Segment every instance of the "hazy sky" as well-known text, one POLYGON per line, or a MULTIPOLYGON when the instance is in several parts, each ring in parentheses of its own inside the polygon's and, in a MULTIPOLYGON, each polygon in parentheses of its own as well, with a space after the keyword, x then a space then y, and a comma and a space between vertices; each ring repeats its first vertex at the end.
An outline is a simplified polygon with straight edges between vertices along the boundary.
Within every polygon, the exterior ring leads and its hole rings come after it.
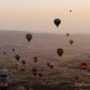
POLYGON ((0 0, 0 30, 27 30, 32 32, 36 32, 57 33, 68 33, 66 32, 75 33, 90 33, 90 0, 0 0), (56 27, 53 23, 54 18, 60 18, 62 22, 58 29, 56 27), (72 13, 69 12, 70 9, 72 9, 72 13))

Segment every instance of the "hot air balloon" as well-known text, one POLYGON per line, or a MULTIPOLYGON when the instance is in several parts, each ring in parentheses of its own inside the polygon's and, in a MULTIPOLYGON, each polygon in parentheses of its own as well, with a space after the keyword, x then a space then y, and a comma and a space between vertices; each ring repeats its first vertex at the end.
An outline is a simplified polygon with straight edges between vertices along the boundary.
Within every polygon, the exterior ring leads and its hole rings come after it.
POLYGON ((29 43, 32 38, 32 35, 28 33, 27 35, 26 33, 26 38, 28 41, 29 43))
POLYGON ((67 33, 66 36, 69 37, 69 33, 67 33))
POLYGON ((24 60, 22 60, 22 64, 25 65, 26 63, 26 61, 24 60))
POLYGON ((15 57, 18 62, 20 58, 20 57, 17 53, 17 55, 15 57))
POLYGON ((15 62, 15 69, 18 69, 20 64, 19 62, 15 62))
POLYGON ((87 70, 86 69, 88 66, 89 65, 85 62, 84 62, 80 64, 82 65, 81 66, 83 70, 87 70))
POLYGON ((72 12, 72 10, 69 11, 72 12))
POLYGON ((74 42, 75 41, 71 40, 68 42, 72 45, 74 42))
POLYGON ((36 78, 37 74, 38 69, 37 68, 33 68, 32 71, 33 74, 36 78))
POLYGON ((25 69, 25 67, 23 66, 19 68, 21 69, 19 70, 24 71, 25 69))
POLYGON ((38 61, 38 57, 33 57, 35 63, 36 62, 38 61))
POLYGON ((4 50, 3 55, 6 55, 6 52, 4 50))
POLYGON ((60 56, 62 56, 64 52, 65 51, 61 48, 58 48, 57 50, 57 54, 60 56))
POLYGON ((50 62, 47 62, 47 66, 49 67, 50 66, 50 62))
POLYGON ((51 64, 49 67, 51 68, 51 71, 54 67, 55 66, 51 64))
POLYGON ((61 20, 60 19, 56 19, 55 18, 54 23, 57 27, 61 24, 61 20))
POLYGON ((13 47, 12 51, 15 52, 15 49, 13 47))

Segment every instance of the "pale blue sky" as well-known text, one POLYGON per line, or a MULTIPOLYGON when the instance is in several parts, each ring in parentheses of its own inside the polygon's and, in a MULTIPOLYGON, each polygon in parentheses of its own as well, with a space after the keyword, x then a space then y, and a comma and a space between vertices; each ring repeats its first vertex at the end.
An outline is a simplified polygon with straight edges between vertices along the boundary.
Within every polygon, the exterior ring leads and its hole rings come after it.
POLYGON ((27 30, 32 32, 36 32, 57 33, 68 33, 66 32, 73 33, 90 33, 90 0, 0 0, 0 29, 9 30, 27 30), (58 29, 56 27, 53 23, 54 18, 59 18, 63 21, 62 22, 58 29), (71 14, 69 11, 71 8, 73 12, 71 14))

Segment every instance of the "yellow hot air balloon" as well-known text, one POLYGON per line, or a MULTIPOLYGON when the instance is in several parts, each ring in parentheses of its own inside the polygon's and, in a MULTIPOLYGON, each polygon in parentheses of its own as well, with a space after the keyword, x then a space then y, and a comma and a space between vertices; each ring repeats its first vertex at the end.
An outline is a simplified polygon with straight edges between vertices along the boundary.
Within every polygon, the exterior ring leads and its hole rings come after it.
POLYGON ((75 41, 71 40, 68 42, 72 45, 74 42, 75 41))
POLYGON ((18 69, 20 65, 20 63, 19 62, 15 62, 15 68, 18 69))
POLYGON ((57 54, 60 56, 62 56, 64 52, 65 51, 61 48, 58 48, 57 50, 57 54))
POLYGON ((26 38, 28 41, 29 43, 32 38, 32 34, 28 34, 30 33, 26 34, 26 38))
POLYGON ((21 69, 19 70, 24 71, 25 69, 25 67, 23 66, 19 68, 21 69))

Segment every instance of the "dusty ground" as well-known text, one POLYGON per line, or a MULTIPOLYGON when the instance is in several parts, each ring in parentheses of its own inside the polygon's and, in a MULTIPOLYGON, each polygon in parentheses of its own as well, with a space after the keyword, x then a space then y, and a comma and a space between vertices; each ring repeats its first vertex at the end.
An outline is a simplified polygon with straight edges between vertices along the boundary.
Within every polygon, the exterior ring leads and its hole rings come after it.
MULTIPOLYGON (((60 90, 61 86, 62 85, 60 84, 65 85, 65 83, 71 85, 69 86, 74 85, 77 83, 78 85, 84 83, 82 84, 86 85, 90 84, 90 70, 87 70, 90 69, 90 57, 89 59, 90 53, 90 42, 88 41, 90 37, 89 35, 75 35, 71 36, 68 38, 64 35, 43 34, 33 34, 33 38, 31 42, 29 44, 25 38, 25 36, 26 32, 15 32, 5 31, 1 31, 0 34, 0 73, 7 73, 8 75, 8 80, 9 90, 50 90, 60 90), (15 70, 14 66, 16 61, 15 59, 15 55, 18 54, 21 56, 20 63, 22 60, 22 59, 26 60, 26 69, 25 71, 15 70), (32 68, 35 67, 39 68, 39 71, 42 72, 43 76, 42 78, 38 77, 38 76, 35 78, 32 73, 32 68), (62 57, 59 57, 56 52, 57 47, 58 48, 62 48, 64 49, 64 53, 62 57), (88 65, 89 65, 86 71, 84 71, 82 70, 80 65, 83 61, 88 63, 88 65), (48 62, 53 63, 55 67, 51 71, 50 68, 45 64, 48 62), (36 56, 39 58, 39 59, 37 63, 34 63, 33 61, 33 57, 36 56), (68 39, 72 39, 75 41, 73 45, 71 46, 68 41, 70 40, 68 39), (12 52, 12 48, 14 48, 16 49, 15 53, 12 52), (6 55, 3 55, 3 51, 6 51, 6 55), (80 80, 76 80, 75 77, 78 77, 79 79, 80 80)), ((71 89, 72 90, 80 90, 78 89, 71 89)), ((66 90, 70 90, 70 89, 66 89, 66 90)), ((22 64, 19 65, 22 66, 22 64)), ((86 89, 89 90, 90 90, 90 89, 86 89)), ((64 90, 63 88, 62 90, 64 90)))

